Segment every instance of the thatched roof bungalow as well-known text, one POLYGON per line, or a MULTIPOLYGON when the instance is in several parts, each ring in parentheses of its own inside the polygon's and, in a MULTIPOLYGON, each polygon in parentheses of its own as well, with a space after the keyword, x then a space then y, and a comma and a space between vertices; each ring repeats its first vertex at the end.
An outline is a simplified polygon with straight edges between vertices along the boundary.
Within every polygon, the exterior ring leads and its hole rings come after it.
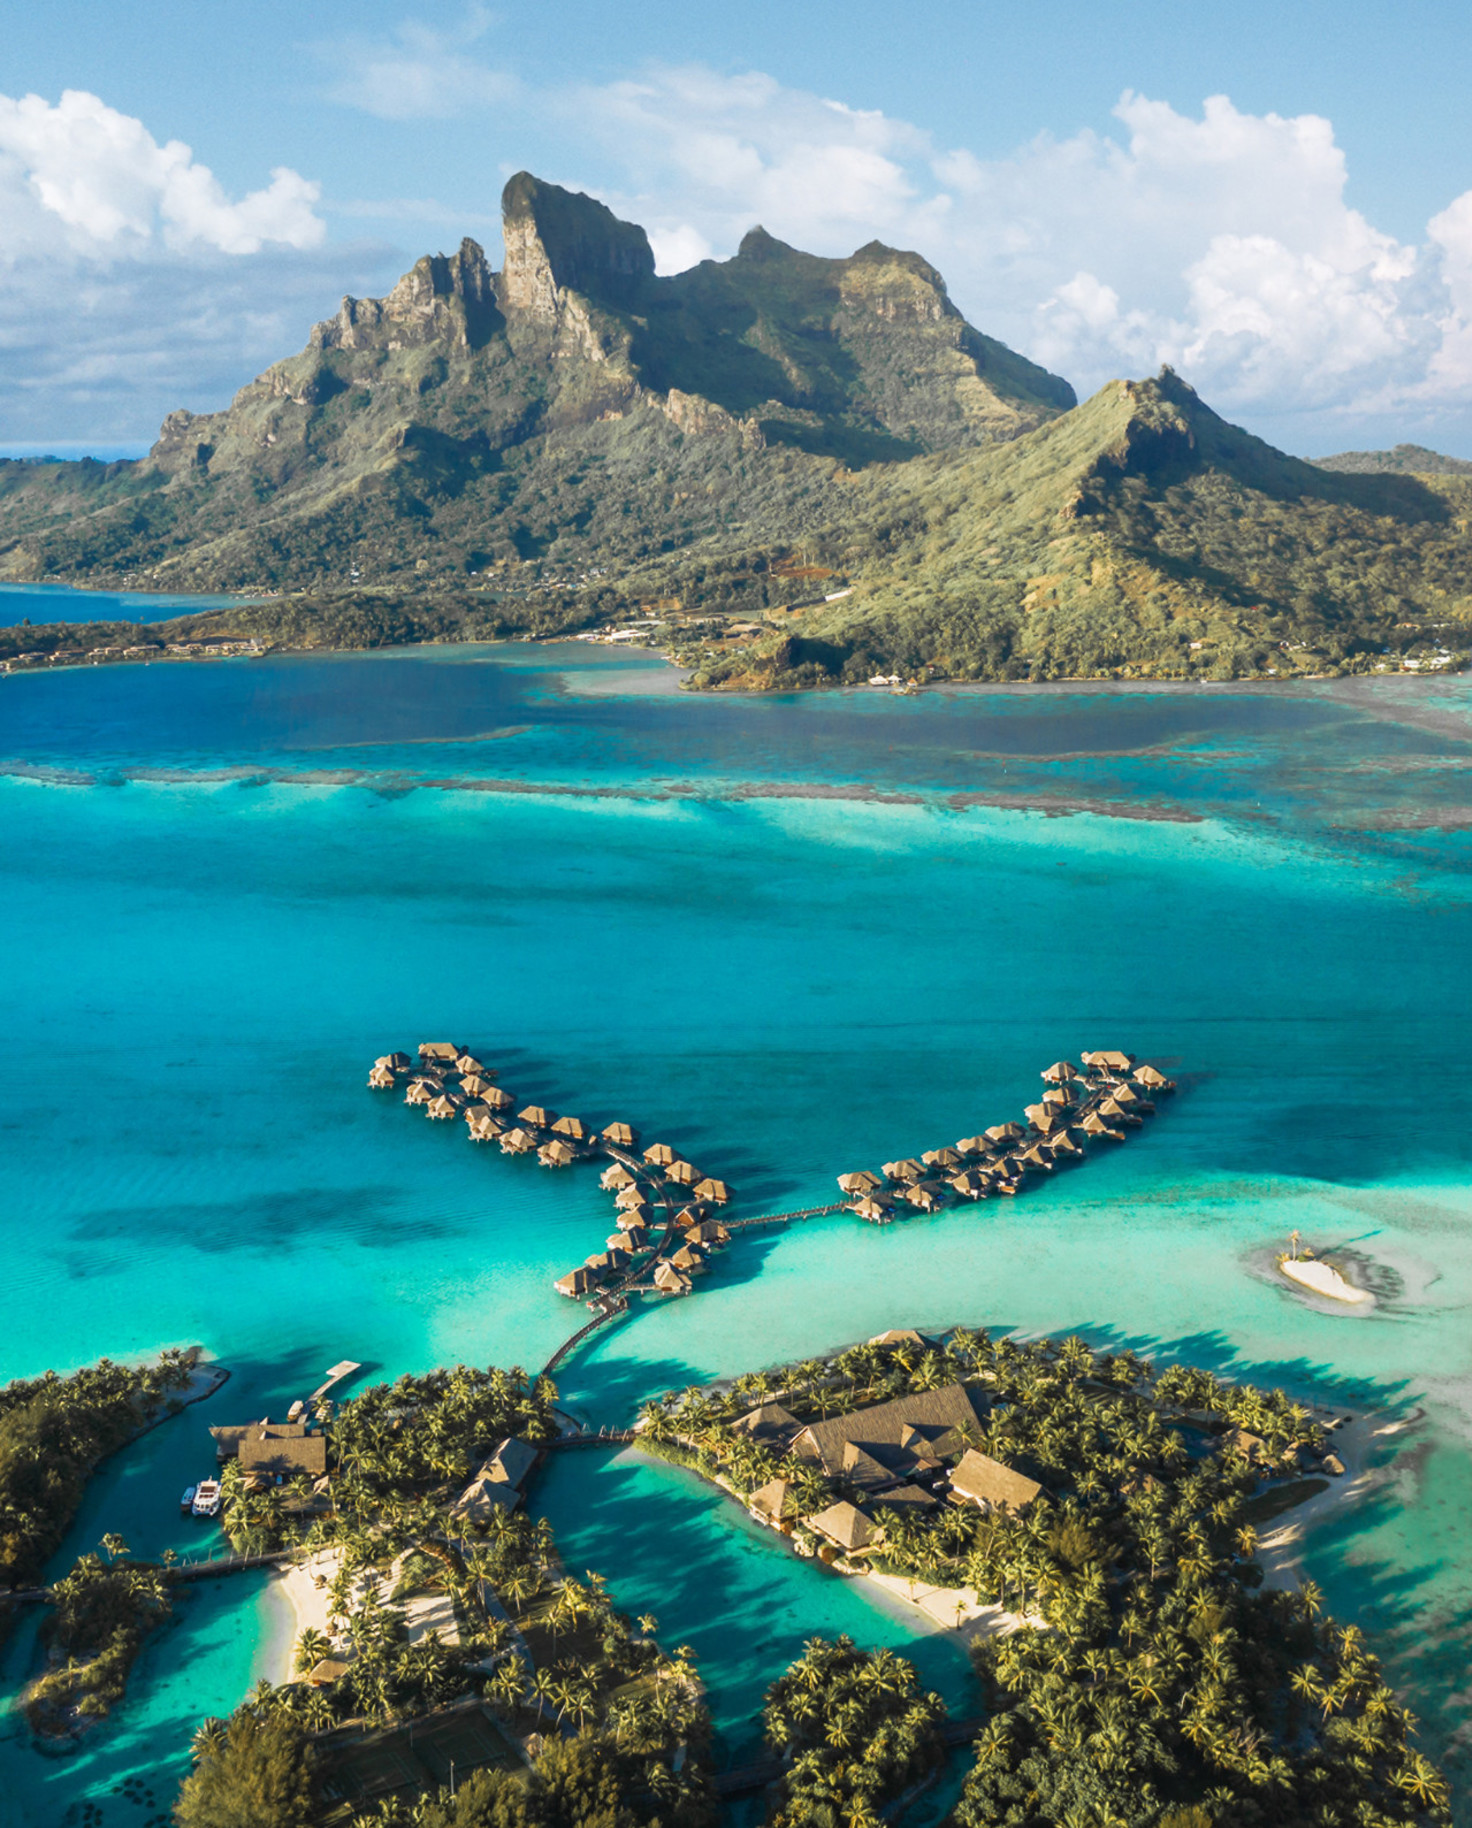
POLYGON ((559 1138, 543 1144, 537 1151, 539 1161, 543 1166, 555 1168, 568 1166, 577 1159, 577 1151, 567 1142, 559 1138))
POLYGON ((538 1147, 538 1139, 534 1134, 518 1126, 506 1131, 500 1138, 500 1145, 503 1152, 519 1154, 529 1152, 538 1147))
POLYGON ((623 1122, 613 1122, 603 1128, 601 1135, 605 1141, 617 1147, 631 1149, 637 1145, 639 1138, 637 1130, 623 1122))
POLYGON ((919 1463, 930 1464, 960 1455, 982 1425, 970 1388, 957 1382, 932 1391, 916 1392, 845 1415, 808 1423, 797 1436, 793 1448, 799 1458, 816 1461, 830 1477, 842 1476, 846 1449, 853 1442, 891 1469, 896 1482, 911 1475, 919 1463))
POLYGON ((409 1055, 402 1052, 396 1051, 377 1058, 373 1064, 378 1067, 383 1067, 394 1073, 407 1072, 412 1064, 409 1055))
POLYGON ((1088 1135, 1098 1137, 1106 1137, 1112 1140, 1120 1141, 1124 1140, 1123 1132, 1112 1128, 1098 1112, 1092 1112, 1083 1119, 1078 1127, 1088 1135))
POLYGON ((554 1134, 574 1142, 584 1142, 588 1136, 588 1130, 580 1119, 575 1116, 565 1115, 558 1118, 551 1127, 554 1134))
POLYGON ((985 1512, 999 1512, 1021 1517, 1041 1493, 1042 1487, 1036 1482, 973 1448, 968 1450, 951 1473, 951 1491, 957 1499, 972 1503, 985 1512))
POLYGON ((620 1210, 630 1210, 648 1205, 647 1195, 643 1187, 631 1181, 629 1185, 623 1188, 615 1196, 615 1207, 620 1210))
POLYGON ((455 1061, 455 1070, 464 1075, 493 1076, 493 1069, 489 1069, 477 1058, 467 1051, 462 1051, 455 1061))
POLYGON ((986 1154, 991 1146, 989 1138, 983 1134, 958 1140, 955 1146, 958 1152, 964 1156, 977 1156, 986 1154))
POLYGON ((375 1064, 370 1071, 367 1082, 369 1089, 394 1089, 396 1082, 395 1076, 392 1070, 385 1066, 375 1064))
POLYGON ((554 1121, 556 1115, 546 1108, 531 1103, 518 1114, 518 1121, 529 1128, 549 1129, 554 1121))
POLYGON ((1138 1115, 1124 1108, 1114 1097, 1110 1096, 1101 1100, 1097 1108, 1098 1114, 1107 1119, 1133 1126, 1141 1126, 1144 1120, 1138 1115))
POLYGON ((950 1178, 948 1185, 956 1193, 962 1197, 974 1200, 985 1198, 989 1184, 987 1179, 973 1170, 966 1170, 950 1178))
POLYGON ((944 1169, 953 1169, 961 1166, 963 1158, 957 1150, 948 1146, 925 1152, 921 1159, 926 1166, 944 1169))
POLYGON ((646 1227, 648 1219, 648 1207, 640 1209, 625 1209, 620 1211, 615 1220, 617 1227, 624 1232, 641 1230, 646 1227))
POLYGON ((684 1244, 666 1259, 674 1268, 688 1275, 705 1273, 708 1267, 704 1257, 699 1250, 688 1244, 684 1244))
POLYGON ((632 1252, 642 1252, 650 1247, 651 1241, 650 1233, 643 1225, 621 1226, 618 1234, 627 1249, 632 1252))
POLYGON ((893 1182, 918 1181, 924 1177, 924 1167, 922 1163, 912 1158, 902 1158, 895 1161, 883 1164, 883 1171, 886 1177, 893 1182))
POLYGON ((491 1089, 491 1082, 482 1075, 477 1073, 464 1074, 460 1081, 460 1089, 464 1094, 478 1099, 487 1091, 491 1089))
POLYGON ((594 1271, 585 1265, 580 1266, 554 1282, 554 1289, 559 1293, 570 1298, 582 1297, 592 1290, 602 1278, 594 1271))
POLYGON ((671 1146, 663 1143, 656 1143, 649 1146, 643 1153, 644 1161, 652 1165, 667 1167, 678 1159, 677 1154, 671 1146))
POLYGON ((691 1284, 689 1277, 683 1274, 667 1261, 661 1261, 655 1265, 653 1280, 655 1288, 661 1292, 672 1294, 685 1294, 690 1292, 691 1284))
POLYGON ((622 1190, 635 1185, 635 1177, 620 1163, 615 1162, 602 1172, 599 1185, 606 1190, 622 1190))
POLYGON ((891 1203, 881 1201, 877 1196, 869 1195, 858 1199, 851 1209, 856 1215, 871 1223, 889 1223, 891 1215, 891 1203))
POLYGON ((1127 1072, 1134 1064, 1134 1056, 1117 1050, 1097 1050, 1081 1053, 1081 1059, 1085 1066, 1093 1073, 1127 1072))
POLYGON ((726 1182, 714 1177, 705 1177, 698 1181, 692 1190, 700 1200, 718 1204, 726 1203, 730 1196, 726 1182))
POLYGON ((442 1093, 430 1101, 425 1108, 427 1117, 437 1121, 451 1119, 456 1116, 460 1106, 450 1094, 442 1093))
POLYGON ((442 1085, 438 1080, 419 1078, 411 1081, 406 1092, 405 1103, 412 1105, 427 1105, 443 1090, 442 1085))
POLYGON ((791 1495, 791 1482, 779 1477, 770 1481, 752 1493, 748 1501, 748 1508, 754 1519, 779 1529, 796 1507, 791 1495))
POLYGON ((1078 1068, 1066 1060, 1059 1060, 1043 1070, 1040 1077, 1055 1085, 1063 1085, 1079 1079, 1081 1075, 1078 1068))
POLYGON ((725 1226, 714 1220, 705 1220, 687 1229, 685 1236, 687 1242, 709 1248, 719 1247, 729 1243, 730 1234, 725 1226))
POLYGON ((701 1178, 700 1171, 684 1160, 677 1160, 665 1167, 665 1179, 679 1185, 692 1188, 701 1178))
POLYGON ((990 1126, 985 1133, 988 1142, 995 1146, 1004 1146, 1012 1142, 1021 1140, 1026 1133, 1023 1127, 1012 1121, 1003 1124, 990 1126))
POLYGON ((470 1521, 485 1521, 494 1510, 513 1510, 521 1500, 523 1483, 537 1459, 538 1449, 512 1436, 500 1444, 492 1455, 484 1462, 451 1509, 450 1515, 470 1521))
POLYGON ((932 1213, 940 1209, 942 1203, 935 1189, 923 1183, 916 1183, 906 1188, 902 1197, 918 1211, 926 1213, 932 1213))
POLYGON ((837 1185, 844 1194, 861 1194, 868 1193, 882 1184, 881 1177, 869 1169, 840 1174, 837 1178, 837 1185))
POLYGON ((786 1445, 798 1431, 801 1425, 797 1418, 779 1402, 766 1402, 742 1414, 731 1423, 732 1429, 742 1433, 763 1446, 786 1445))
POLYGON ((1146 1064, 1135 1069, 1132 1076, 1135 1083, 1149 1090, 1165 1093, 1173 1092, 1176 1088, 1175 1083, 1153 1066, 1146 1064))
POLYGON ((492 1086, 481 1094, 482 1101, 493 1110, 503 1112, 512 1108, 515 1101, 513 1096, 503 1088, 492 1086))
POLYGON ((869 1553, 883 1544, 883 1533, 867 1514, 846 1500, 841 1500, 822 1512, 805 1519, 807 1526, 846 1556, 853 1557, 869 1553))
POLYGON ((501 1121, 482 1105, 468 1107, 464 1114, 471 1139, 477 1142, 485 1142, 497 1138, 504 1132, 505 1126, 501 1121))

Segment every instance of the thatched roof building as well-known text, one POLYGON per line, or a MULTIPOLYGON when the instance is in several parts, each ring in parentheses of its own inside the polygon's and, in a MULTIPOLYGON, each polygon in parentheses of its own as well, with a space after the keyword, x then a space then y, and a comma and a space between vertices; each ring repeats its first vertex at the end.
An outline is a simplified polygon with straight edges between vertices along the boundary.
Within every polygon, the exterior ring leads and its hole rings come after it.
POLYGON ((616 1194, 615 1205, 618 1210, 630 1210, 648 1206, 647 1194, 641 1185, 632 1182, 616 1194))
POLYGON ((973 1170, 968 1169, 950 1178, 948 1185, 954 1192, 963 1197, 975 1200, 985 1197, 989 1183, 985 1178, 973 1170))
POLYGON ((714 1177, 706 1177, 699 1180, 693 1188, 695 1195, 701 1200, 719 1204, 726 1203, 729 1199, 729 1189, 724 1181, 714 1177))
POLYGON ((591 1269, 585 1265, 577 1268, 555 1282, 554 1287, 558 1293, 571 1298, 581 1297, 595 1287, 600 1277, 591 1269))
POLYGON ((666 1260, 676 1269, 688 1275, 704 1273, 709 1268, 701 1252, 686 1243, 670 1255, 666 1260))
POLYGON ((648 1208, 620 1210, 615 1222, 619 1229, 625 1232, 644 1229, 647 1224, 648 1208))
POLYGON ((622 1190, 635 1185, 635 1177, 620 1163, 615 1162, 602 1172, 599 1185, 606 1190, 622 1190))
POLYGON ((1081 1054, 1081 1061, 1093 1072, 1126 1072, 1133 1066, 1135 1056, 1116 1050, 1096 1050, 1081 1054))
POLYGON ((1123 1132, 1112 1128, 1098 1112, 1092 1112, 1083 1119, 1078 1127, 1088 1135, 1107 1137, 1113 1140, 1123 1140, 1123 1132))
POLYGON ((1176 1090, 1175 1083, 1153 1066, 1146 1064, 1135 1069, 1132 1076, 1135 1083, 1149 1090, 1167 1093, 1176 1090))
POLYGON ((462 1077, 460 1083, 460 1089, 464 1094, 478 1099, 487 1091, 491 1089, 491 1082, 479 1073, 469 1073, 462 1077))
POLYGON ((649 1231, 642 1225, 621 1226, 619 1234, 628 1250, 632 1252, 642 1252, 650 1247, 651 1239, 649 1231))
POLYGON ((951 1473, 951 1490, 957 1497, 975 1504, 984 1511, 997 1511, 1016 1516, 1022 1516, 1043 1490, 1039 1484, 975 1449, 969 1449, 951 1473))
POLYGON ((684 1160, 676 1160, 665 1167, 665 1179, 682 1186, 693 1187, 701 1178, 700 1171, 684 1160))
POLYGON ((785 1445, 798 1431, 801 1425, 796 1417, 778 1402, 766 1402, 742 1414, 731 1423, 731 1427, 764 1446, 785 1445))
POLYGON ((961 1166, 963 1158, 957 1150, 949 1146, 925 1152, 922 1157, 922 1162, 927 1166, 935 1168, 952 1169, 961 1166))
POLYGON ((459 1058, 466 1050, 457 1044, 444 1042, 419 1043, 418 1056, 422 1065, 433 1065, 443 1072, 452 1069, 459 1058))
POLYGON ((1134 1126, 1142 1125, 1143 1119, 1120 1104, 1112 1095, 1100 1101, 1097 1110, 1102 1117, 1134 1126))
POLYGON ((377 1058, 373 1064, 377 1067, 383 1067, 394 1073, 407 1072, 410 1068, 412 1063, 408 1054, 397 1051, 377 1058))
POLYGON ((479 1142, 492 1141, 504 1132, 505 1126, 501 1121, 482 1105, 468 1107, 465 1113, 469 1134, 472 1140, 479 1142))
POLYGON ((614 1122, 604 1127, 601 1133, 604 1140, 617 1147, 631 1149, 636 1146, 639 1138, 637 1130, 623 1122, 614 1122))
POLYGON ((957 1381, 938 1390, 917 1392, 843 1416, 808 1423, 795 1438, 794 1450, 800 1458, 816 1461, 827 1474, 836 1478, 843 1473, 846 1449, 853 1443, 890 1469, 896 1483, 912 1475, 917 1465, 942 1461, 965 1450, 967 1434, 979 1431, 981 1419, 969 1388, 957 1381))
POLYGON ((912 1158, 902 1158, 895 1161, 883 1164, 883 1171, 886 1177, 892 1181, 918 1181, 924 1177, 924 1167, 922 1163, 912 1158))
POLYGON ((1062 1085, 1079 1079, 1081 1075, 1078 1068, 1066 1060, 1059 1060, 1043 1070, 1041 1076, 1044 1080, 1056 1085, 1062 1085))
POLYGON ((375 1064, 368 1076, 367 1084, 370 1089, 393 1089, 396 1083, 395 1075, 392 1070, 385 1066, 375 1064))
POLYGON ((886 1223, 890 1217, 890 1203, 881 1201, 877 1196, 867 1195, 855 1201, 852 1210, 856 1215, 872 1223, 886 1223))
POLYGON ((471 1521, 484 1520, 495 1510, 515 1508, 521 1499, 525 1479, 536 1461, 539 1450, 528 1443, 513 1437, 502 1442, 480 1468, 452 1507, 449 1515, 471 1521))
POLYGON ((730 1242, 730 1234, 725 1226, 714 1220, 704 1220, 686 1230, 685 1237, 688 1242, 709 1248, 718 1247, 730 1242))
POLYGON ((984 1135, 978 1135, 958 1140, 955 1146, 959 1153, 965 1156, 974 1156, 987 1154, 991 1146, 990 1139, 984 1135))
POLYGON ((405 1103, 412 1105, 427 1105, 443 1090, 439 1080, 420 1078, 410 1082, 405 1097, 405 1103))
POLYGON ((1003 1124, 990 1126, 985 1133, 988 1142, 995 1146, 1005 1145, 1022 1139, 1026 1133, 1023 1127, 1012 1121, 1003 1124))
POLYGON ((524 1126, 540 1129, 550 1128, 556 1115, 546 1108, 531 1103, 518 1114, 518 1119, 524 1126))
POLYGON ((493 1069, 489 1069, 471 1053, 463 1051, 455 1061, 455 1069, 463 1075, 476 1075, 493 1076, 493 1069))
POLYGON ((748 1501, 748 1509, 757 1519, 775 1527, 779 1526, 795 1507, 791 1494, 791 1482, 779 1477, 770 1481, 752 1493, 748 1501))
POLYGON ((538 1147, 538 1139, 534 1134, 518 1126, 507 1131, 500 1137, 500 1145, 503 1151, 509 1153, 526 1153, 538 1147))
POLYGON ((481 1095, 483 1102, 495 1111, 506 1111, 513 1107, 515 1100, 511 1093, 502 1088, 491 1086, 481 1095))
POLYGON ((866 1513, 846 1500, 841 1500, 824 1511, 805 1520, 809 1528, 848 1556, 861 1555, 883 1544, 883 1533, 866 1513))
POLYGON ((567 1141, 557 1138, 542 1145, 538 1150, 538 1160, 542 1165, 555 1168, 569 1165, 577 1159, 577 1151, 567 1141))
POLYGON ((327 1439, 322 1435, 296 1431, 300 1425, 262 1423, 247 1429, 239 1440, 236 1454, 243 1476, 262 1484, 272 1484, 304 1473, 309 1479, 319 1479, 327 1472, 327 1439))
POLYGON ((661 1261, 655 1265, 653 1280, 655 1288, 663 1292, 673 1294, 687 1294, 691 1287, 690 1279, 672 1266, 668 1261, 661 1261))
POLYGON ((582 1121, 575 1116, 565 1115, 558 1118, 551 1126, 553 1133, 570 1141, 581 1142, 587 1139, 588 1131, 582 1121))
POLYGON ((927 1184, 917 1183, 906 1188, 902 1197, 918 1211, 929 1213, 939 1210, 942 1203, 936 1191, 927 1184))
POLYGON ((646 1163, 659 1166, 667 1166, 679 1159, 672 1147, 663 1143, 656 1143, 649 1146, 642 1154, 646 1163))
POLYGON ((433 1120, 441 1121, 454 1118, 461 1107, 450 1094, 442 1093, 432 1099, 425 1107, 426 1115, 433 1120))
POLYGON ((881 1176, 870 1170, 841 1173, 837 1178, 837 1185, 844 1194, 866 1193, 882 1185, 881 1176))

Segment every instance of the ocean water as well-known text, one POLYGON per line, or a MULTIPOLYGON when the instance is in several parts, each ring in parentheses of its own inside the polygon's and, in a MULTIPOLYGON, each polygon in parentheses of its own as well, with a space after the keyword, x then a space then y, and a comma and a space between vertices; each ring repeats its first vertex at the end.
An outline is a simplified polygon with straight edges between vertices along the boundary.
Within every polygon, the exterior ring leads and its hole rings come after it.
MULTIPOLYGON (((380 1376, 457 1359, 541 1364, 583 1315, 549 1287, 612 1229, 595 1177, 506 1159, 362 1085, 374 1054, 441 1035, 473 1044, 517 1093, 600 1122, 622 1116, 731 1182, 746 1213, 818 1203, 841 1171, 948 1141, 1020 1110, 1050 1059, 1113 1044, 1170 1065, 1183 1087, 1142 1134, 1021 1198, 874 1230, 840 1218, 750 1236, 725 1253, 694 1299, 648 1307, 561 1367, 565 1402, 594 1421, 625 1422, 648 1393, 816 1351, 902 1323, 1077 1331, 1342 1403, 1425 1411, 1397 1444, 1381 1494, 1315 1534, 1307 1558, 1337 1614, 1360 1621, 1423 1721, 1423 1742, 1465 1784, 1472 1534, 1471 1093, 1456 1056, 1470 1016, 1472 686, 1455 680, 1175 691, 987 690, 716 701, 679 695, 661 662, 569 644, 55 672, 0 681, 0 1010, 17 1062, 0 1115, 0 1376, 199 1340, 234 1373, 224 1392, 120 1456, 96 1482, 62 1564, 113 1526, 142 1553, 208 1541, 177 1516, 177 1492, 208 1467, 208 1422, 282 1411, 344 1355, 380 1376), (1385 1298, 1370 1315, 1340 1312, 1280 1287, 1267 1266, 1290 1232, 1359 1253, 1385 1298)), ((576 1555, 609 1573, 616 1597, 696 1648, 730 1742, 804 1627, 854 1615, 892 1643, 895 1617, 784 1555, 666 1468, 594 1454, 558 1463, 542 1498, 576 1555), (632 1518, 664 1514, 699 1582, 663 1578, 632 1518), (780 1630, 726 1629, 767 1589, 780 1630)), ((43 1759, 13 1720, 0 1743, 0 1824, 60 1821, 89 1800, 122 1828, 149 1818, 131 1773, 173 1790, 193 1720, 242 1696, 282 1627, 266 1586, 210 1582, 169 1636, 191 1633, 187 1690, 168 1636, 150 1651, 126 1708, 75 1757, 43 1759)), ((919 1639, 940 1680, 965 1681, 946 1640, 919 1639)), ((4 1667, 13 1692, 30 1647, 18 1637, 4 1667)))

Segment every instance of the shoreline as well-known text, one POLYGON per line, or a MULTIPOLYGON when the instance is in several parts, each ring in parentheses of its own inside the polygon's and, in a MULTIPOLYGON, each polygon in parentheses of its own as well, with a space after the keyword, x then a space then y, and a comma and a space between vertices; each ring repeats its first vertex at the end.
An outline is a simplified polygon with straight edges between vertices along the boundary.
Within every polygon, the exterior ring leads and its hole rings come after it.
POLYGON ((1278 1273, 1305 1291, 1350 1307, 1373 1307, 1377 1305, 1374 1295, 1352 1283, 1331 1264, 1322 1259, 1284 1257, 1277 1262, 1278 1273))
POLYGON ((1255 1556, 1264 1571, 1264 1588, 1300 1588, 1311 1574, 1305 1572, 1304 1559, 1314 1530, 1333 1512, 1356 1505, 1390 1479, 1389 1469, 1368 1464, 1375 1441, 1398 1436, 1418 1424, 1422 1415, 1418 1409, 1409 1418, 1395 1419, 1388 1411, 1366 1411, 1332 1432, 1332 1451, 1345 1467, 1339 1476, 1328 1475, 1328 1489, 1312 1495, 1268 1524, 1258 1539, 1255 1556))
POLYGON ((273 1575, 266 1585, 265 1596, 277 1623, 269 1641, 262 1646, 262 1671, 278 1686, 306 1679, 293 1670, 293 1655, 298 1638, 309 1628, 330 1636, 328 1588, 341 1563, 342 1551, 334 1546, 319 1550, 273 1575), (316 1585, 320 1576, 324 1584, 316 1585))

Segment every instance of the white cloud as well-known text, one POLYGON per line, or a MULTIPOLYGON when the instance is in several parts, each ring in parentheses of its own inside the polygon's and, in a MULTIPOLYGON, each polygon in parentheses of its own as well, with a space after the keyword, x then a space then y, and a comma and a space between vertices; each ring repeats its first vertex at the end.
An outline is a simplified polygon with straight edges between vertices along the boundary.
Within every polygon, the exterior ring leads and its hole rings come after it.
POLYGON ((515 77, 484 62, 471 49, 490 28, 491 16, 482 6, 471 6, 458 28, 446 31, 410 19, 383 40, 354 39, 341 46, 318 45, 318 55, 340 72, 328 91, 332 99, 387 120, 443 119, 515 99, 520 89, 515 77))
POLYGON ((304 249, 322 242, 326 226, 314 210, 320 188, 284 166, 273 169, 271 184, 232 203, 208 167, 196 162, 190 147, 175 139, 160 145, 139 120, 116 111, 87 91, 67 90, 55 106, 33 94, 17 99, 0 96, 0 257, 51 252, 128 254, 159 247, 209 249, 231 254, 253 254, 269 243, 304 249))

